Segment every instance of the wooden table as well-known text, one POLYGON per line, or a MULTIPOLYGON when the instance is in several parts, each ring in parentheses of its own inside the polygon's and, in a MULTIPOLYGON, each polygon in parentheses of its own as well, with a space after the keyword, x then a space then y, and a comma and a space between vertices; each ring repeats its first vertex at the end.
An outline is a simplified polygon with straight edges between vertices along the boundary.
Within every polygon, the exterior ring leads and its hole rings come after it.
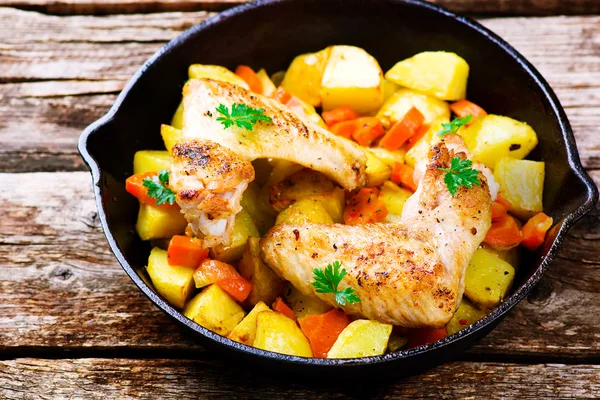
MULTIPOLYGON (((92 195, 90 177, 76 150, 76 140, 84 127, 105 113, 134 71, 169 39, 238 0, 0 0, 0 49, 0 293, 0 398, 82 398, 86 399, 191 397, 246 398, 266 397, 296 399, 336 396, 438 398, 442 397, 491 398, 600 397, 600 213, 597 209, 572 229, 558 259, 538 287, 488 337, 457 360, 416 376, 382 383, 350 385, 342 378, 327 385, 310 385, 299 376, 291 384, 226 362, 221 354, 196 345, 138 291, 113 258, 100 228, 92 195)), ((600 177, 600 22, 600 0, 438 0, 452 9, 478 16, 481 22, 511 43, 541 71, 557 93, 573 125, 583 163, 598 184, 600 177)))

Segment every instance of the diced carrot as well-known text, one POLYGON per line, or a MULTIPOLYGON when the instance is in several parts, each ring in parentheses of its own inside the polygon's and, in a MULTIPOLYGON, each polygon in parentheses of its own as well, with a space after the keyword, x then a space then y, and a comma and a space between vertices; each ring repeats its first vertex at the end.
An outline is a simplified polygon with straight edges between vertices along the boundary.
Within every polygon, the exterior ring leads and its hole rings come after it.
POLYGON ((509 202, 499 193, 496 198, 495 202, 497 202, 504 206, 507 210, 510 210, 511 206, 510 202, 509 202))
POLYGON ((430 328, 425 328, 409 329, 407 336, 408 339, 407 348, 412 348, 431 343, 444 338, 447 336, 447 331, 445 327, 440 329, 430 328))
POLYGON ((141 202, 155 207, 166 208, 177 207, 177 203, 171 204, 166 203, 157 206, 156 199, 148 195, 148 188, 143 185, 144 179, 148 178, 152 179, 153 177, 158 176, 158 172, 146 172, 142 173, 133 175, 126 179, 126 191, 134 196, 141 202))
POLYGON ((322 112, 322 117, 328 127, 330 127, 340 122, 356 119, 360 117, 360 115, 351 109, 349 105, 345 105, 329 111, 322 112))
POLYGON ((392 182, 399 184, 415 193, 417 186, 413 178, 414 173, 414 169, 407 165, 399 162, 395 162, 392 169, 391 178, 392 182))
POLYGON ((273 98, 283 104, 285 104, 292 98, 291 94, 287 92, 284 88, 280 86, 276 90, 273 95, 273 98))
POLYGON ((343 121, 336 124, 330 127, 330 131, 339 136, 346 137, 344 138, 350 139, 357 128, 356 120, 351 120, 349 121, 343 121))
POLYGON ((278 312, 295 321, 297 320, 296 316, 293 310, 283 301, 281 297, 278 297, 274 303, 272 305, 273 310, 274 310, 278 312))
POLYGON ((382 222, 388 214, 388 212, 384 202, 378 199, 379 191, 375 188, 361 188, 358 192, 349 194, 344 211, 344 220, 345 224, 350 225, 362 224, 378 222, 382 222))
POLYGON ((450 108, 454 114, 458 117, 464 117, 472 114, 473 120, 487 115, 487 112, 477 105, 465 99, 454 102, 450 106, 450 108))
POLYGON ((507 215, 508 211, 508 209, 503 202, 495 201, 492 204, 492 221, 497 221, 503 218, 507 215))
POLYGON ((541 212, 530 218, 523 227, 522 234, 523 232, 523 239, 521 244, 529 249, 529 250, 534 251, 544 242, 547 232, 553 224, 553 219, 544 213, 541 212))
POLYGON ((416 107, 412 107, 404 116, 402 119, 392 126, 381 140, 379 145, 390 150, 394 150, 398 149, 409 139, 416 133, 423 123, 424 119, 423 115, 416 107))
POLYGON ((369 147, 373 142, 384 134, 384 130, 381 122, 379 119, 372 117, 363 117, 355 120, 357 125, 355 130, 352 135, 352 138, 360 145, 365 147, 369 147))
POLYGON ((492 225, 487 234, 484 240, 485 243, 495 248, 502 249, 509 249, 518 245, 522 240, 522 234, 514 218, 508 214, 504 217, 492 222, 492 225))
POLYGON ((261 95, 263 91, 263 86, 261 81, 253 69, 248 66, 244 65, 240 65, 235 69, 235 74, 241 77, 249 86, 252 91, 261 95))
POLYGON ((215 283, 239 302, 243 302, 249 294, 252 288, 252 284, 245 279, 236 271, 234 267, 226 263, 215 260, 205 259, 194 272, 193 277, 196 287, 199 288, 215 283))
POLYGON ((299 324, 303 332, 309 340, 314 357, 325 358, 341 332, 349 325, 351 321, 348 315, 343 312, 336 309, 323 314, 311 315, 299 319, 299 324))
POLYGON ((168 262, 171 265, 183 266, 191 268, 196 268, 208 255, 209 250, 203 246, 201 240, 182 235, 175 235, 170 240, 167 252, 168 262))
POLYGON ((421 138, 423 138, 428 131, 431 125, 425 124, 418 129, 414 135, 409 138, 406 144, 406 150, 410 150, 421 138))

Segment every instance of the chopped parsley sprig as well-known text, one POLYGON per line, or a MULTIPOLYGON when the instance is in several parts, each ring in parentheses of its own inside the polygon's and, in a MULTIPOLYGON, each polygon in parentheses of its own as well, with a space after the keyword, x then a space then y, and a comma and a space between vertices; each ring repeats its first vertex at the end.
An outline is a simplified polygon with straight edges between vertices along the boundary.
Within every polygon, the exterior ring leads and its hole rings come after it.
POLYGON ((148 188, 147 194, 151 197, 156 199, 156 204, 160 205, 168 203, 169 204, 174 204, 176 197, 176 193, 167 187, 169 180, 169 172, 163 169, 159 172, 158 176, 154 176, 151 178, 145 178, 143 181, 143 186, 148 188))
POLYGON ((265 115, 263 109, 255 109, 243 103, 234 103, 230 111, 224 104, 220 104, 215 110, 222 115, 217 118, 217 119, 226 129, 234 125, 240 128, 243 128, 247 130, 253 130, 253 126, 259 121, 263 121, 268 123, 272 123, 272 120, 269 116, 265 115))
POLYGON ((451 161, 451 165, 449 169, 443 168, 438 168, 438 169, 446 172, 444 180, 451 195, 455 194, 460 186, 464 186, 470 189, 474 185, 480 185, 481 183, 478 177, 479 171, 472 168, 472 161, 467 159, 462 159, 459 157, 453 157, 451 161))
POLYGON ((472 118, 472 115, 468 115, 460 118, 455 118, 449 123, 442 123, 442 130, 437 133, 441 137, 451 133, 456 133, 459 128, 471 122, 472 118))
POLYGON ((343 267, 340 271, 341 265, 340 261, 335 261, 331 264, 328 264, 326 268, 321 269, 315 268, 313 271, 313 277, 314 281, 312 285, 316 290, 317 293, 333 293, 335 296, 335 301, 341 306, 345 306, 347 303, 352 304, 359 303, 361 300, 353 288, 348 287, 342 290, 338 290, 338 286, 342 279, 346 276, 347 272, 343 267))

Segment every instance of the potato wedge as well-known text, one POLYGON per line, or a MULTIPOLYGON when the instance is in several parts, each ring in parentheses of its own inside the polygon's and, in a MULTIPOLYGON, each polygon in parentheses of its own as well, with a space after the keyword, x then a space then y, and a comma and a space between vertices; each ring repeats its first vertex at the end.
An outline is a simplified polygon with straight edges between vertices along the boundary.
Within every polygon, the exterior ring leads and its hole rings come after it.
POLYGON ((487 309, 493 308, 499 304, 509 291, 514 278, 515 271, 512 266, 484 248, 479 248, 474 254, 467 268, 465 276, 465 296, 481 307, 487 309))
POLYGON ((321 83, 330 54, 331 49, 327 48, 318 52, 299 55, 293 60, 286 73, 281 84, 286 91, 313 106, 321 106, 321 100, 320 94, 321 88, 321 83))
POLYGON ((466 128, 459 130, 458 134, 465 140, 465 143, 472 155, 474 160, 481 162, 491 169, 495 169, 497 163, 501 158, 508 157, 515 159, 524 159, 529 153, 538 143, 538 139, 534 130, 528 125, 508 117, 493 115, 488 115, 477 120, 466 128))
POLYGON ((211 258, 224 262, 229 263, 239 260, 242 256, 249 237, 261 237, 250 215, 246 210, 242 209, 236 216, 231 238, 231 242, 227 247, 221 244, 210 249, 211 258))
POLYGON ((174 128, 173 126, 162 124, 161 127, 161 135, 166 149, 170 153, 175 144, 180 141, 182 137, 182 133, 181 129, 174 128))
POLYGON ((166 251, 155 247, 151 251, 146 269, 149 276, 155 289, 168 303, 177 308, 181 309, 194 292, 193 275, 194 269, 186 267, 169 265, 166 251))
POLYGON ((198 294, 186 304, 183 313, 186 317, 192 320, 202 326, 218 334, 225 336, 229 335, 245 316, 245 311, 223 290, 219 286, 212 284, 198 294))
POLYGON ((292 283, 286 282, 284 289, 284 297, 286 302, 294 312, 298 318, 302 318, 308 316, 308 315, 321 314, 325 313, 333 308, 332 306, 313 295, 306 295, 302 293, 291 284, 292 283))
POLYGON ((388 211, 388 215, 401 216, 404 204, 408 198, 412 196, 412 192, 406 189, 400 187, 394 183, 390 181, 386 181, 381 188, 379 199, 384 202, 388 211))
POLYGON ((289 224, 303 224, 310 223, 333 224, 333 220, 323 205, 319 200, 312 198, 305 198, 295 202, 279 214, 274 225, 289 224))
POLYGON ((450 108, 447 102, 438 99, 432 96, 409 89, 401 88, 396 91, 382 106, 376 116, 381 119, 387 119, 393 124, 403 119, 406 113, 413 107, 417 108, 424 116, 424 124, 431 125, 437 118, 450 119, 450 108))
POLYGON ((459 331, 468 327, 484 317, 485 317, 486 313, 477 307, 466 298, 463 298, 460 305, 455 313, 449 322, 446 327, 448 335, 451 335, 459 331))
POLYGON ((319 195, 333 191, 336 187, 335 183, 321 173, 308 169, 304 169, 291 175, 270 188, 270 200, 271 204, 275 210, 279 211, 283 210, 296 201, 301 199, 319 195))
POLYGON ((252 346, 254 342, 256 334, 257 318, 259 312, 264 311, 269 311, 270 309, 264 302, 260 301, 253 308, 235 328, 231 332, 228 336, 229 339, 248 345, 252 346))
POLYGON ((264 211, 262 209, 259 203, 260 188, 253 182, 251 182, 243 195, 240 203, 244 209, 250 214, 261 236, 265 234, 275 223, 275 217, 264 211))
POLYGON ((169 169, 170 165, 170 156, 168 151, 144 150, 135 152, 133 166, 134 174, 149 172, 158 172, 164 169, 169 169))
POLYGON ((231 83, 242 87, 245 89, 249 90, 249 86, 242 78, 226 68, 221 66, 215 65, 191 64, 188 70, 189 79, 195 79, 206 78, 231 83))
POLYGON ((166 208, 162 208, 154 207, 140 202, 140 207, 136 224, 136 230, 139 236, 143 240, 147 240, 169 238, 175 235, 184 233, 187 226, 187 222, 178 207, 166 208))
POLYGON ((260 69, 257 73, 257 75, 261 82, 263 89, 262 94, 269 97, 273 95, 273 94, 276 90, 276 87, 266 72, 265 69, 260 69))
POLYGON ((256 333, 254 343, 254 347, 261 349, 278 353, 304 357, 312 357, 312 352, 310 344, 308 340, 296 323, 296 322, 282 314, 272 311, 260 311, 257 316, 256 333))
POLYGON ((511 248, 507 250, 496 249, 490 246, 484 244, 483 247, 488 251, 510 264, 517 272, 518 268, 519 270, 521 254, 520 256, 521 249, 519 246, 511 248))
POLYGON ((386 181, 390 179, 391 173, 391 168, 387 165, 370 151, 364 151, 367 158, 366 167, 365 171, 367 175, 367 185, 371 187, 376 186, 380 186, 386 181))
POLYGON ((183 127, 183 119, 184 103, 182 99, 174 115, 173 116, 170 124, 173 128, 178 129, 182 129, 183 127))
POLYGON ((420 91, 442 100, 458 100, 466 98, 467 81, 469 72, 469 67, 466 61, 455 53, 438 51, 439 52, 422 52, 412 57, 399 62, 395 65, 385 74, 385 78, 401 86, 420 91))
POLYGON ((343 189, 336 187, 333 191, 309 197, 306 199, 311 199, 319 201, 325 209, 330 216, 334 223, 343 223, 343 214, 345 206, 345 193, 343 189))
POLYGON ((377 60, 360 48, 352 46, 332 46, 331 50, 323 76, 321 84, 320 96, 323 110, 327 111, 341 106, 347 105, 360 114, 366 114, 377 110, 383 104, 383 74, 377 60))
POLYGON ((239 264, 239 273, 252 284, 252 289, 245 303, 253 306, 262 301, 268 304, 272 304, 281 293, 283 289, 284 282, 273 270, 263 263, 260 254, 259 238, 249 237, 241 260, 239 264))
POLYGON ((503 198, 507 200, 511 205, 510 212, 524 220, 543 210, 543 193, 545 174, 545 163, 527 160, 517 160, 507 157, 499 160, 494 171, 494 177, 500 186, 500 190, 503 198))
POLYGON ((392 329, 392 325, 386 324, 371 320, 355 320, 342 331, 334 344, 327 354, 327 358, 354 358, 381 355, 386 350, 392 329))
POLYGON ((393 166, 395 162, 404 163, 405 161, 406 150, 403 148, 396 150, 389 150, 385 148, 379 147, 372 147, 372 148, 365 149, 370 152, 377 157, 377 158, 390 167, 394 167, 393 166))
POLYGON ((405 158, 405 163, 414 169, 417 160, 427 157, 428 151, 433 144, 440 139, 437 134, 442 128, 442 123, 447 123, 450 121, 445 118, 438 118, 431 124, 429 129, 422 138, 413 145, 407 152, 405 158))

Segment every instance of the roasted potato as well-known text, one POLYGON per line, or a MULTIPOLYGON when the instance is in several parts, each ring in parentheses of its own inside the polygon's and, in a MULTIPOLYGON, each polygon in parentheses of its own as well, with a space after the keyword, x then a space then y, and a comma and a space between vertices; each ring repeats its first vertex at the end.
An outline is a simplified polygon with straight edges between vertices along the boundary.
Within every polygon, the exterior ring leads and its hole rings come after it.
POLYGON ((167 252, 158 248, 152 248, 146 269, 149 276, 156 291, 169 302, 173 306, 181 309, 194 292, 193 275, 194 269, 186 267, 169 265, 167 257, 167 252))
POLYGON ((169 238, 175 235, 184 233, 187 223, 183 215, 178 207, 162 208, 151 206, 144 203, 140 203, 140 207, 136 224, 136 230, 139 236, 143 240, 169 238))
POLYGON ((407 152, 405 156, 405 163, 414 169, 417 160, 427 157, 428 152, 431 146, 436 142, 440 140, 440 137, 436 134, 442 130, 442 124, 450 121, 444 117, 437 119, 431 124, 429 129, 422 138, 413 145, 407 152))
POLYGON ((214 247, 210 249, 211 258, 224 262, 229 263, 239 260, 242 256, 245 247, 249 237, 261 237, 252 218, 246 210, 242 209, 235 217, 235 222, 231 236, 231 242, 228 246, 220 245, 214 247))
POLYGON ((504 298, 508 292, 513 282, 515 271, 511 265, 486 249, 480 248, 474 254, 468 266, 465 276, 465 295, 472 301, 481 307, 487 309, 495 308, 504 298))
POLYGON ((392 330, 392 325, 386 324, 371 320, 363 320, 359 319, 354 321, 345 328, 340 334, 327 355, 327 358, 354 358, 380 355, 384 353, 388 345, 388 341, 392 330))
POLYGON ((274 160, 271 162, 272 166, 272 170, 270 175, 266 183, 266 186, 270 187, 277 184, 289 176, 306 168, 296 163, 284 160, 274 160))
POLYGON ((466 145, 472 155, 473 160, 480 161, 491 169, 495 169, 497 162, 504 157, 510 157, 514 159, 524 159, 529 153, 538 144, 538 139, 534 130, 528 125, 508 117, 493 115, 488 115, 480 118, 467 127, 458 131, 458 134, 463 137, 466 145))
POLYGON ((417 108, 424 116, 424 124, 429 125, 438 118, 450 119, 450 109, 448 103, 432 96, 408 89, 403 88, 397 90, 383 105, 376 116, 381 119, 387 119, 393 124, 403 119, 406 113, 413 107, 417 108))
POLYGON ((391 174, 391 169, 386 163, 381 160, 370 151, 366 150, 365 153, 367 159, 366 163, 367 185, 372 187, 381 185, 390 178, 391 174))
POLYGON ((516 271, 519 269, 520 264, 520 260, 521 254, 520 256, 521 249, 519 246, 508 249, 507 250, 503 249, 498 249, 488 246, 484 244, 483 247, 488 251, 510 264, 516 271))
POLYGON ((260 311, 269 311, 270 309, 264 302, 260 301, 253 308, 235 328, 231 332, 228 336, 229 339, 248 345, 252 346, 255 340, 257 323, 257 316, 260 311))
POLYGON ((161 135, 166 149, 170 153, 175 144, 181 140, 182 134, 181 129, 174 128, 173 126, 163 124, 161 127, 161 135))
POLYGON ((361 114, 365 114, 378 110, 383 102, 383 75, 377 60, 360 48, 352 46, 332 46, 322 80, 320 94, 323 110, 327 111, 347 104, 355 111, 361 114))
POLYGON ((545 163, 526 160, 517 160, 507 157, 498 160, 494 173, 494 177, 500 186, 500 190, 503 198, 507 200, 511 205, 510 212, 524 220, 543 210, 543 192, 545 173, 545 163))
POLYGON ((403 148, 396 150, 389 150, 385 148, 379 147, 373 147, 366 149, 369 151, 385 164, 389 166, 389 167, 393 167, 394 163, 398 162, 403 164, 405 161, 406 150, 403 148))
POLYGON ((406 346, 408 342, 408 338, 405 336, 399 335, 393 332, 392 332, 390 336, 388 341, 387 350, 390 352, 395 352, 401 349, 405 346, 406 346))
POLYGON ((229 335, 245 316, 245 311, 223 290, 214 283, 198 294, 186 304, 183 313, 186 317, 192 320, 202 326, 218 334, 225 336, 229 335))
POLYGON ((395 83, 388 80, 384 78, 383 81, 383 100, 384 104, 399 88, 400 90, 400 86, 395 83))
POLYGON ((332 192, 337 186, 328 178, 319 172, 308 169, 304 169, 291 175, 270 188, 270 200, 271 204, 275 210, 279 211, 283 210, 296 201, 301 199, 319 195, 325 193, 332 192))
POLYGON ((329 47, 318 52, 299 55, 293 60, 286 73, 281 84, 286 91, 313 106, 321 106, 321 98, 320 94, 321 88, 321 83, 331 50, 329 47))
POLYGON ((174 115, 173 116, 170 124, 173 128, 178 129, 182 129, 183 127, 183 121, 184 103, 182 99, 174 115))
POLYGON ((261 349, 278 353, 304 357, 312 357, 312 352, 310 344, 308 340, 296 323, 296 322, 280 313, 272 311, 262 311, 257 314, 256 333, 254 343, 254 347, 261 349))
POLYGON ((388 215, 401 216, 403 208, 406 201, 413 193, 406 189, 400 187, 394 183, 390 181, 386 181, 381 188, 379 199, 384 202, 388 211, 388 215))
POLYGON ((484 317, 486 313, 480 309, 476 307, 467 299, 463 298, 460 305, 450 321, 449 322, 446 327, 448 335, 451 335, 471 325, 484 317))
POLYGON ((286 224, 303 224, 310 223, 333 224, 333 220, 323 205, 319 200, 312 198, 306 198, 297 201, 281 212, 276 219, 275 225, 286 224))
POLYGON ((272 215, 263 211, 260 206, 259 202, 260 188, 253 182, 251 182, 243 195, 240 203, 244 209, 250 214, 261 236, 263 235, 274 225, 275 219, 272 215))
POLYGON ((422 52, 412 57, 399 62, 395 65, 385 74, 385 78, 401 86, 416 90, 433 96, 439 99, 452 101, 457 100, 464 99, 466 95, 467 82, 469 71, 469 67, 466 61, 454 53, 438 51, 439 52, 422 52))
POLYGON ((168 151, 144 150, 135 152, 133 166, 134 174, 149 172, 158 172, 164 169, 169 169, 170 165, 170 156, 168 151))
POLYGON ((190 79, 194 79, 207 78, 219 81, 223 81, 237 85, 249 90, 249 86, 242 78, 226 68, 221 66, 213 65, 193 64, 189 66, 188 73, 190 79))
POLYGON ((313 295, 306 295, 302 293, 291 284, 289 282, 285 284, 284 293, 284 297, 286 302, 294 312, 299 319, 309 315, 325 313, 333 308, 332 306, 313 295))
POLYGON ((319 201, 325 209, 330 216, 334 223, 343 223, 343 214, 345 206, 345 193, 343 189, 336 187, 333 191, 324 193, 306 198, 319 201))
POLYGON ((262 86, 262 94, 271 97, 276 90, 276 87, 266 72, 265 69, 260 69, 257 73, 257 75, 261 82, 262 86))
POLYGON ((246 301, 248 305, 254 305, 262 301, 268 304, 272 304, 283 290, 284 282, 275 272, 265 265, 260 257, 260 253, 259 238, 249 237, 241 260, 239 264, 239 273, 252 284, 252 289, 246 301))

